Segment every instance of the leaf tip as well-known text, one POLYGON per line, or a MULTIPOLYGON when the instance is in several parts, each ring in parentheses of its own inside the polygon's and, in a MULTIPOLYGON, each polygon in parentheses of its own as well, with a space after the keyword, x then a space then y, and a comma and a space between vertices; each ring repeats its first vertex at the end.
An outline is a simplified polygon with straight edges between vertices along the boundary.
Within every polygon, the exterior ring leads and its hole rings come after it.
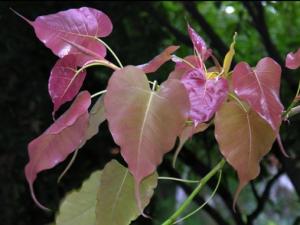
POLYGON ((11 7, 9 9, 18 16, 24 20, 32 26, 33 24, 31 23, 34 23, 19 13, 11 7))
POLYGON ((46 207, 39 202, 36 197, 34 191, 32 182, 30 182, 29 185, 31 195, 33 200, 38 207, 47 212, 52 212, 52 210, 46 207))

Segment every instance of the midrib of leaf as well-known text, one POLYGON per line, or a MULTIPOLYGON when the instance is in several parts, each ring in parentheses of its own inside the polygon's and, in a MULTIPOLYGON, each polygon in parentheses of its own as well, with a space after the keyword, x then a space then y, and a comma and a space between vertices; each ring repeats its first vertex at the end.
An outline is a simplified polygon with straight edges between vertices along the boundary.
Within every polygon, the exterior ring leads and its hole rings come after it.
POLYGON ((250 120, 249 116, 249 112, 247 112, 246 115, 248 128, 249 134, 249 150, 248 157, 247 166, 247 170, 249 170, 250 169, 249 164, 251 159, 252 151, 252 129, 250 120))
POLYGON ((144 117, 141 127, 141 131, 139 137, 139 142, 138 146, 137 157, 136 159, 137 163, 136 162, 137 167, 136 171, 139 171, 139 165, 138 161, 139 161, 140 152, 142 141, 145 125, 147 120, 150 109, 151 104, 153 97, 153 96, 155 93, 154 91, 150 91, 150 96, 149 96, 146 108, 144 115, 144 117))
POLYGON ((110 221, 113 221, 114 213, 115 215, 115 210, 117 203, 119 200, 120 195, 122 190, 124 186, 125 181, 128 175, 129 170, 126 170, 122 181, 119 189, 115 198, 115 200, 113 204, 111 212, 110 221))

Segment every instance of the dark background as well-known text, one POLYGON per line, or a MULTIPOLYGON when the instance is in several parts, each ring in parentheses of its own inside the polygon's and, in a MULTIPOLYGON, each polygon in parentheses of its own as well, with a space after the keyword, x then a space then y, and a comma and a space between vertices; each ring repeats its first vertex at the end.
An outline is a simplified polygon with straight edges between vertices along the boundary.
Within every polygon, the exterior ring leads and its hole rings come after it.
MULTIPOLYGON (((197 3, 189 2, 71 2, 66 1, 60 2, 42 1, 44 2, 0 2, 0 92, 0 202, 0 225, 43 225, 53 222, 54 215, 41 211, 32 201, 23 171, 25 165, 28 161, 27 144, 45 130, 52 122, 51 116, 52 106, 47 89, 49 73, 57 58, 36 38, 32 28, 8 9, 11 7, 29 19, 34 20, 37 16, 55 13, 59 11, 82 6, 89 6, 104 11, 111 19, 114 26, 113 33, 105 40, 115 51, 123 63, 135 65, 147 62, 170 44, 180 45, 181 49, 176 54, 182 57, 193 53, 186 29, 186 22, 191 23, 213 49, 215 54, 221 61, 227 51, 234 32, 238 31, 235 62, 246 61, 254 66, 261 57, 271 56, 284 67, 285 54, 300 48, 300 2, 201 2, 197 3)), ((277 143, 262 163, 262 174, 242 192, 236 214, 232 209, 232 197, 237 184, 236 175, 230 167, 226 166, 222 183, 214 200, 199 213, 184 224, 218 224, 222 225, 237 224, 295 225, 300 223, 300 165, 299 116, 296 116, 282 126, 281 135, 290 157, 286 158, 279 153, 277 143)), ((113 157, 120 157, 116 153, 117 149, 107 129, 107 124, 102 124, 100 133, 82 149, 70 171, 58 185, 56 179, 68 162, 62 163, 54 169, 40 173, 35 184, 35 191, 40 201, 52 209, 57 210, 59 202, 68 191, 80 187, 83 180, 93 171, 104 166, 113 157)), ((213 128, 203 134, 198 135, 188 142, 179 159, 179 165, 176 171, 169 165, 173 152, 169 153, 159 169, 161 175, 179 176, 198 179, 206 173, 220 158, 213 134, 213 128)), ((172 183, 160 182, 157 192, 148 210, 154 220, 140 219, 134 224, 159 224, 173 212, 179 200, 180 186, 188 193, 192 190, 190 186, 172 183)), ((297 82, 300 77, 299 71, 288 71, 283 68, 281 95, 284 105, 288 106, 297 88, 297 82)), ((104 89, 111 71, 100 68, 88 70, 88 75, 83 87, 92 93, 104 89)), ((151 79, 164 80, 172 69, 172 63, 167 63, 151 79)), ((197 199, 197 204, 208 197, 215 184, 215 179, 197 199)), ((68 107, 66 103, 60 113, 68 107)))

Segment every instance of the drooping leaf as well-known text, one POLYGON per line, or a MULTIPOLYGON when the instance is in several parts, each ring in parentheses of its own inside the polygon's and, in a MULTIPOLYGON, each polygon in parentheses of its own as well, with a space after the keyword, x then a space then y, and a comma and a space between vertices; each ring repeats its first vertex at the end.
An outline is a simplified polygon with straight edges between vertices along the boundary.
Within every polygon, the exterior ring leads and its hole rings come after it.
POLYGON ((86 140, 88 140, 98 133, 100 124, 101 124, 106 120, 105 116, 104 101, 104 96, 100 96, 90 111, 89 116, 89 123, 86 136, 86 140))
POLYGON ((66 56, 58 60, 51 71, 48 84, 49 93, 51 97, 54 107, 53 114, 59 109, 61 105, 72 100, 76 96, 80 89, 84 81, 86 74, 85 70, 81 72, 76 76, 77 67, 76 62, 76 55, 66 55, 66 56))
POLYGON ((245 101, 264 119, 270 124, 274 131, 278 133, 279 128, 282 121, 282 117, 283 107, 279 97, 280 82, 281 76, 281 67, 272 59, 267 57, 260 60, 254 70, 246 63, 244 62, 239 63, 234 69, 232 78, 232 82, 233 88, 238 97, 245 101))
MULTIPOLYGON (((96 225, 127 225, 134 220, 140 215, 140 211, 137 204, 135 200, 135 183, 134 178, 131 174, 128 169, 124 167, 116 161, 112 160, 111 162, 106 165, 102 173, 100 185, 97 197, 96 218, 96 225)), ((158 174, 154 173, 144 179, 141 184, 140 193, 142 209, 143 209, 148 205, 153 194, 155 188, 157 184, 157 175, 158 174)))
POLYGON ((276 135, 269 124, 264 120, 254 111, 248 107, 247 112, 236 102, 226 102, 215 115, 215 136, 219 145, 220 150, 229 164, 237 171, 239 179, 239 185, 236 192, 234 203, 235 203, 240 192, 247 183, 257 177, 260 171, 259 163, 263 156, 267 154, 271 148, 274 141, 275 141, 276 135))
MULTIPOLYGON (((33 27, 37 37, 49 48, 58 56, 61 58, 69 54, 75 54, 92 51, 92 53, 96 45, 95 38, 98 37, 106 37, 112 32, 112 25, 111 21, 107 15, 100 11, 89 7, 82 7, 78 9, 71 9, 53 14, 37 17, 34 21, 30 21, 16 12, 16 14, 20 16, 28 22, 33 27)), ((99 42, 94 53, 103 58, 106 54, 106 48, 99 42)))
POLYGON ((236 39, 237 33, 235 33, 233 37, 233 41, 230 46, 230 49, 229 50, 225 56, 223 64, 224 76, 226 77, 228 76, 228 72, 229 72, 233 57, 234 57, 235 53, 235 48, 234 50, 236 39))
POLYGON ((227 98, 228 90, 228 86, 227 81, 223 78, 216 77, 211 79, 206 79, 204 72, 200 69, 194 69, 182 76, 181 81, 184 85, 189 95, 190 105, 191 103, 191 109, 189 117, 193 120, 196 125, 207 121, 211 119, 214 114, 225 100, 227 98))
POLYGON ((157 166, 161 163, 163 155, 172 149, 175 143, 177 135, 179 136, 183 128, 189 109, 189 100, 185 88, 178 80, 170 79, 162 84, 158 92, 152 91, 149 87, 148 81, 146 76, 142 70, 132 66, 128 66, 123 69, 114 72, 109 81, 106 94, 104 98, 105 114, 108 121, 110 131, 115 141, 121 148, 121 153, 136 181, 136 198, 140 207, 139 186, 140 182, 147 176, 154 172, 157 166))
POLYGON ((286 58, 285 64, 287 68, 292 69, 296 69, 300 67, 300 48, 296 51, 298 52, 293 53, 293 52, 288 53, 288 54, 286 58))
POLYGON ((190 125, 191 126, 186 126, 183 130, 180 136, 179 137, 179 143, 176 149, 173 157, 173 161, 172 163, 173 167, 175 167, 176 161, 179 154, 182 148, 186 141, 190 138, 195 134, 201 132, 202 132, 208 128, 209 124, 205 123, 201 123, 196 126, 190 125))
POLYGON ((33 184, 38 173, 44 170, 52 168, 61 162, 65 160, 67 156, 78 148, 84 141, 85 136, 88 125, 88 108, 90 104, 90 94, 86 91, 79 94, 69 109, 60 117, 41 135, 29 143, 28 147, 29 157, 30 158, 25 168, 25 175, 30 187, 31 193, 34 200, 41 208, 44 208, 37 200, 34 194, 33 188, 33 184))
POLYGON ((162 52, 150 61, 149 62, 145 64, 140 65, 136 66, 141 69, 146 73, 152 73, 154 72, 166 62, 170 60, 172 58, 172 54, 180 47, 178 46, 170 46, 167 48, 162 52))
POLYGON ((195 49, 198 53, 204 63, 211 55, 212 53, 212 50, 208 48, 205 42, 195 30, 188 24, 188 31, 190 38, 192 41, 193 45, 195 49))
POLYGON ((102 171, 97 171, 92 173, 90 177, 85 181, 82 186, 79 190, 73 191, 66 196, 60 205, 59 211, 55 218, 56 225, 96 225, 96 215, 97 193, 100 186, 100 179, 102 175, 102 171))

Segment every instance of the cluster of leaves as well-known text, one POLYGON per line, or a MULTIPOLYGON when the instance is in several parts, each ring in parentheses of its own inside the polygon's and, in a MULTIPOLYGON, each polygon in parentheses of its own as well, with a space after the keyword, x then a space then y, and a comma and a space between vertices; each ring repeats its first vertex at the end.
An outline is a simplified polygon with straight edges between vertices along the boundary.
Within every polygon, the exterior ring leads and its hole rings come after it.
MULTIPOLYGON (((29 143, 28 150, 30 159, 24 171, 34 200, 41 208, 47 209, 38 202, 34 194, 33 184, 39 172, 52 168, 66 159, 68 155, 79 150, 87 141, 97 134, 99 125, 107 119, 114 142, 119 145, 121 154, 128 165, 128 169, 115 161, 110 161, 103 170, 92 175, 79 192, 71 193, 61 205, 61 212, 56 220, 56 224, 64 224, 76 218, 76 224, 87 224, 87 220, 99 224, 128 224, 143 212, 143 210, 149 203, 158 178, 155 172, 164 155, 173 148, 178 137, 180 141, 175 153, 173 163, 175 167, 176 158, 186 140, 195 134, 203 131, 213 123, 215 127, 215 136, 224 159, 238 172, 239 182, 235 197, 235 201, 245 185, 259 175, 261 158, 268 153, 276 139, 282 146, 279 133, 281 124, 290 110, 285 112, 279 97, 281 74, 281 67, 271 58, 267 57, 260 60, 253 68, 245 62, 239 62, 231 72, 231 63, 235 53, 235 34, 232 44, 221 65, 203 40, 189 24, 188 32, 194 47, 194 54, 181 58, 172 54, 177 50, 178 46, 171 46, 146 64, 135 66, 123 66, 115 54, 102 39, 110 34, 113 26, 108 16, 99 10, 83 7, 78 9, 72 9, 55 14, 37 17, 35 21, 30 21, 22 16, 34 29, 37 37, 59 57, 50 74, 48 86, 53 105, 53 113, 54 123, 41 135, 29 143), (87 90, 79 92, 86 76, 85 69, 92 66, 106 66, 114 71, 108 82, 107 89, 91 96, 87 90), (154 72, 169 59, 176 63, 175 67, 166 81, 158 85, 156 81, 149 81, 146 75, 154 72), (61 106, 75 98, 70 108, 56 120, 54 116, 61 106), (107 49, 111 52, 118 62, 118 66, 105 59, 107 49), (91 98, 103 94, 90 109, 91 98), (206 69, 206 63, 210 58, 215 66, 206 69), (87 212, 84 217, 77 218, 78 212, 87 212)), ((300 50, 295 53, 289 53, 286 59, 286 66, 291 69, 297 69, 300 65, 300 50)), ((293 104, 300 99, 298 93, 293 104)))

